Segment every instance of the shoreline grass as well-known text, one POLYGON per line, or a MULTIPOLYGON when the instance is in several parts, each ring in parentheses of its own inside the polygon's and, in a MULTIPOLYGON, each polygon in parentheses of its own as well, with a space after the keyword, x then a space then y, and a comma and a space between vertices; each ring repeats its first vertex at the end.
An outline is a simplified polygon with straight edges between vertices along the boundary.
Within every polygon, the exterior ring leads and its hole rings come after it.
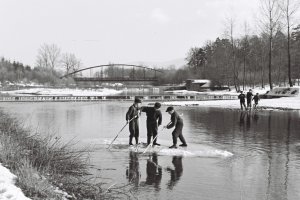
POLYGON ((68 143, 63 143, 60 138, 52 136, 42 136, 23 127, 21 122, 0 111, 0 162, 18 177, 16 185, 21 188, 25 195, 32 199, 111 199, 112 196, 105 194, 101 187, 101 184, 89 180, 93 179, 89 175, 89 149, 75 149, 75 143, 70 142, 68 143))

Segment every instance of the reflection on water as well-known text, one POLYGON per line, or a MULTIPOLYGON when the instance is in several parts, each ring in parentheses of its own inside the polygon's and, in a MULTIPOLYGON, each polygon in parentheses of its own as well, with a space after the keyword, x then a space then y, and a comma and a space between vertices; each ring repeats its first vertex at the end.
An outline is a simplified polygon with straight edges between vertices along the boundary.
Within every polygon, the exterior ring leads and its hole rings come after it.
POLYGON ((144 182, 148 185, 153 185, 154 188, 159 189, 160 189, 160 185, 162 177, 162 167, 158 165, 158 157, 156 153, 152 153, 147 161, 146 169, 146 173, 147 177, 146 178, 146 182, 144 182))
POLYGON ((134 183, 134 184, 137 188, 139 185, 141 175, 140 172, 139 161, 138 154, 136 152, 130 151, 129 154, 129 168, 127 168, 126 172, 126 176, 130 183, 134 183))
POLYGON ((285 147, 283 147, 282 154, 278 154, 277 147, 273 144, 272 139, 272 115, 268 115, 268 142, 269 150, 267 151, 268 159, 268 165, 267 172, 268 180, 267 195, 267 199, 288 199, 288 180, 289 176, 290 152, 290 146, 291 124, 291 117, 289 114, 287 117, 286 129, 281 131, 286 132, 285 138, 282 138, 282 142, 285 143, 285 147))
MULTIPOLYGON (((161 188, 160 184, 161 184, 163 172, 162 174, 162 168, 163 167, 158 164, 158 155, 155 153, 150 154, 148 160, 147 158, 145 169, 146 167, 146 180, 143 182, 141 182, 141 175, 140 168, 144 168, 144 166, 140 166, 139 157, 139 153, 130 150, 129 155, 129 165, 126 170, 126 178, 128 179, 129 183, 133 184, 135 187, 139 187, 141 185, 146 185, 151 186, 157 190, 155 191, 159 191, 161 188)), ((183 173, 183 169, 182 158, 181 156, 174 156, 173 155, 172 160, 173 167, 166 167, 166 171, 170 174, 170 177, 166 185, 169 190, 172 190, 180 179, 183 173)))
POLYGON ((251 123, 253 123, 257 124, 257 123, 259 119, 259 117, 257 113, 254 113, 242 111, 241 113, 240 111, 240 116, 239 120, 240 130, 241 132, 245 132, 250 131, 251 127, 251 123))
MULTIPOLYGON (((101 103, 41 103, 37 104, 23 103, 1 104, 2 108, 18 117, 29 118, 31 124, 47 131, 52 128, 59 130, 58 134, 68 139, 74 137, 84 144, 88 144, 92 141, 97 147, 96 151, 92 154, 91 161, 98 168, 112 168, 116 170, 102 170, 102 177, 112 179, 107 185, 118 184, 130 184, 134 189, 134 194, 137 199, 199 199, 200 194, 202 200, 230 200, 275 199, 300 200, 300 116, 298 112, 259 111, 243 112, 232 110, 207 108, 177 107, 177 111, 183 114, 184 126, 183 133, 189 143, 188 150, 193 146, 207 145, 211 147, 231 152, 235 155, 229 158, 204 156, 196 157, 184 157, 156 154, 143 154, 130 151, 126 148, 117 148, 117 144, 110 153, 100 141, 114 137, 125 123, 125 114, 131 103, 109 102, 101 103)), ((146 142, 146 118, 143 114, 140 119, 141 142, 146 142)), ((171 142, 171 130, 167 130, 159 136, 159 140, 166 145, 171 142)), ((127 143, 129 134, 127 129, 119 135, 127 143)), ((163 111, 163 125, 169 121, 169 115, 163 111)))
POLYGON ((174 169, 170 168, 167 168, 167 172, 168 170, 170 174, 170 181, 168 183, 168 189, 172 190, 176 184, 179 180, 182 175, 183 172, 182 157, 178 156, 173 156, 172 162, 174 166, 174 169))

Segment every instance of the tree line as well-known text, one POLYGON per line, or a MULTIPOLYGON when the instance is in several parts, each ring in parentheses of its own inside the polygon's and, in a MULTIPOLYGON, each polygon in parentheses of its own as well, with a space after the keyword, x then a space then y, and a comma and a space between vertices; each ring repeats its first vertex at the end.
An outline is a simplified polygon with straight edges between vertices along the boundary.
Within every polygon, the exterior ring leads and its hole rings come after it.
POLYGON ((70 53, 61 53, 60 49, 57 45, 53 44, 42 44, 38 50, 35 67, 33 68, 20 62, 15 61, 11 61, 1 57, 0 64, 0 82, 4 84, 7 82, 16 83, 28 83, 32 82, 38 84, 53 86, 63 85, 67 85, 74 82, 72 78, 64 79, 59 79, 62 75, 70 73, 77 70, 82 66, 81 62, 74 54, 70 53))
POLYGON ((263 88, 268 84, 271 90, 275 84, 279 86, 286 84, 292 87, 297 82, 299 85, 300 71, 300 25, 296 26, 293 23, 293 18, 297 10, 299 4, 295 1, 289 0, 261 0, 260 18, 258 22, 260 29, 259 34, 249 34, 249 27, 245 22, 244 29, 244 34, 235 38, 235 20, 231 17, 226 23, 226 33, 224 38, 219 37, 214 41, 210 41, 201 47, 192 47, 189 51, 186 58, 187 66, 179 73, 186 78, 190 78, 211 79, 214 86, 234 86, 237 91, 242 88, 244 90, 246 86, 254 87, 259 86, 263 88))
POLYGON ((57 85, 63 82, 59 79, 60 73, 56 71, 52 71, 46 68, 39 68, 37 67, 32 69, 30 66, 22 64, 22 63, 14 61, 12 62, 4 58, 0 58, 0 82, 5 85, 5 84, 9 82, 12 83, 33 83, 47 85, 57 85))

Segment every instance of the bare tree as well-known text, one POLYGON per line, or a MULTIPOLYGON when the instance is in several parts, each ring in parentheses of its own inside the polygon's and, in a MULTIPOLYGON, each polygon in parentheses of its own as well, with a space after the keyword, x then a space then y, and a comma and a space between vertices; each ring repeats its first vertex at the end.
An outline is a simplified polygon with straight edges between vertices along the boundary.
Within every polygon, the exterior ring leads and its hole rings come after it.
POLYGON ((44 44, 39 48, 38 53, 36 64, 38 67, 42 67, 47 68, 52 70, 58 67, 59 63, 60 55, 60 49, 57 45, 53 44, 49 45, 50 44, 44 44))
POLYGON ((285 19, 287 34, 287 57, 288 75, 288 81, 291 88, 293 85, 291 75, 291 28, 293 27, 292 20, 293 17, 299 7, 299 2, 297 2, 293 0, 281 0, 280 5, 280 7, 283 13, 285 19))
MULTIPOLYGON (((248 58, 249 50, 249 26, 246 21, 244 24, 244 36, 242 40, 242 46, 243 62, 243 90, 245 90, 246 73, 246 63, 248 58)), ((251 77, 251 72, 250 75, 251 77)))
POLYGON ((66 74, 68 74, 76 71, 80 69, 81 65, 81 61, 78 59, 77 59, 75 55, 70 53, 64 53, 61 58, 61 63, 66 72, 66 74))
POLYGON ((263 31, 268 35, 268 43, 269 41, 268 48, 268 72, 270 89, 272 90, 273 89, 272 78, 272 57, 273 39, 274 35, 277 31, 279 26, 279 20, 281 16, 281 10, 278 3, 278 0, 260 0, 261 4, 261 11, 262 15, 261 19, 261 23, 263 31))
POLYGON ((230 39, 231 45, 231 58, 233 69, 233 81, 236 91, 238 91, 240 90, 238 82, 238 72, 236 64, 236 42, 234 38, 234 33, 235 21, 232 16, 231 18, 228 18, 226 22, 226 26, 225 35, 230 39))

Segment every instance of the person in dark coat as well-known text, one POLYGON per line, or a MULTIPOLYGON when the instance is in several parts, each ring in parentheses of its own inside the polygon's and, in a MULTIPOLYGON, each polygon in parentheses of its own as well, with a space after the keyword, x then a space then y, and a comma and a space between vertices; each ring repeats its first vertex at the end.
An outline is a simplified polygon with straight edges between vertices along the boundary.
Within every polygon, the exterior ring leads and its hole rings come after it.
POLYGON ((253 97, 252 91, 250 88, 246 95, 247 101, 247 110, 249 108, 251 111, 252 103, 252 95, 253 97))
POLYGON ((238 99, 240 99, 240 102, 241 110, 243 110, 243 105, 246 111, 247 109, 245 103, 245 93, 244 95, 243 91, 241 91, 239 97, 238 95, 238 99))
POLYGON ((129 139, 129 145, 133 145, 132 142, 133 136, 135 139, 136 144, 138 144, 139 140, 139 123, 138 119, 139 115, 139 109, 142 103, 140 99, 136 98, 133 105, 129 107, 128 111, 126 114, 126 118, 127 124, 129 121, 129 130, 130 134, 129 139))
POLYGON ((260 101, 259 95, 257 92, 256 94, 253 98, 252 100, 254 101, 254 107, 256 110, 258 103, 259 99, 260 101))
MULTIPOLYGON (((146 113, 147 117, 147 144, 148 146, 151 142, 151 138, 153 137, 153 139, 157 136, 158 132, 158 126, 160 126, 162 122, 162 115, 160 110, 159 109, 161 106, 161 104, 157 102, 156 102, 154 106, 155 107, 143 107, 142 106, 141 111, 146 113)), ((161 145, 157 143, 157 138, 156 138, 153 143, 153 145, 161 145)))
POLYGON ((183 125, 183 121, 182 119, 174 109, 173 107, 168 107, 166 111, 167 112, 171 115, 171 123, 169 125, 165 126, 165 128, 170 129, 173 127, 175 127, 175 128, 172 133, 173 143, 173 145, 168 148, 177 148, 177 140, 178 136, 179 138, 182 143, 182 144, 178 146, 186 147, 187 145, 185 139, 182 134, 183 125))

